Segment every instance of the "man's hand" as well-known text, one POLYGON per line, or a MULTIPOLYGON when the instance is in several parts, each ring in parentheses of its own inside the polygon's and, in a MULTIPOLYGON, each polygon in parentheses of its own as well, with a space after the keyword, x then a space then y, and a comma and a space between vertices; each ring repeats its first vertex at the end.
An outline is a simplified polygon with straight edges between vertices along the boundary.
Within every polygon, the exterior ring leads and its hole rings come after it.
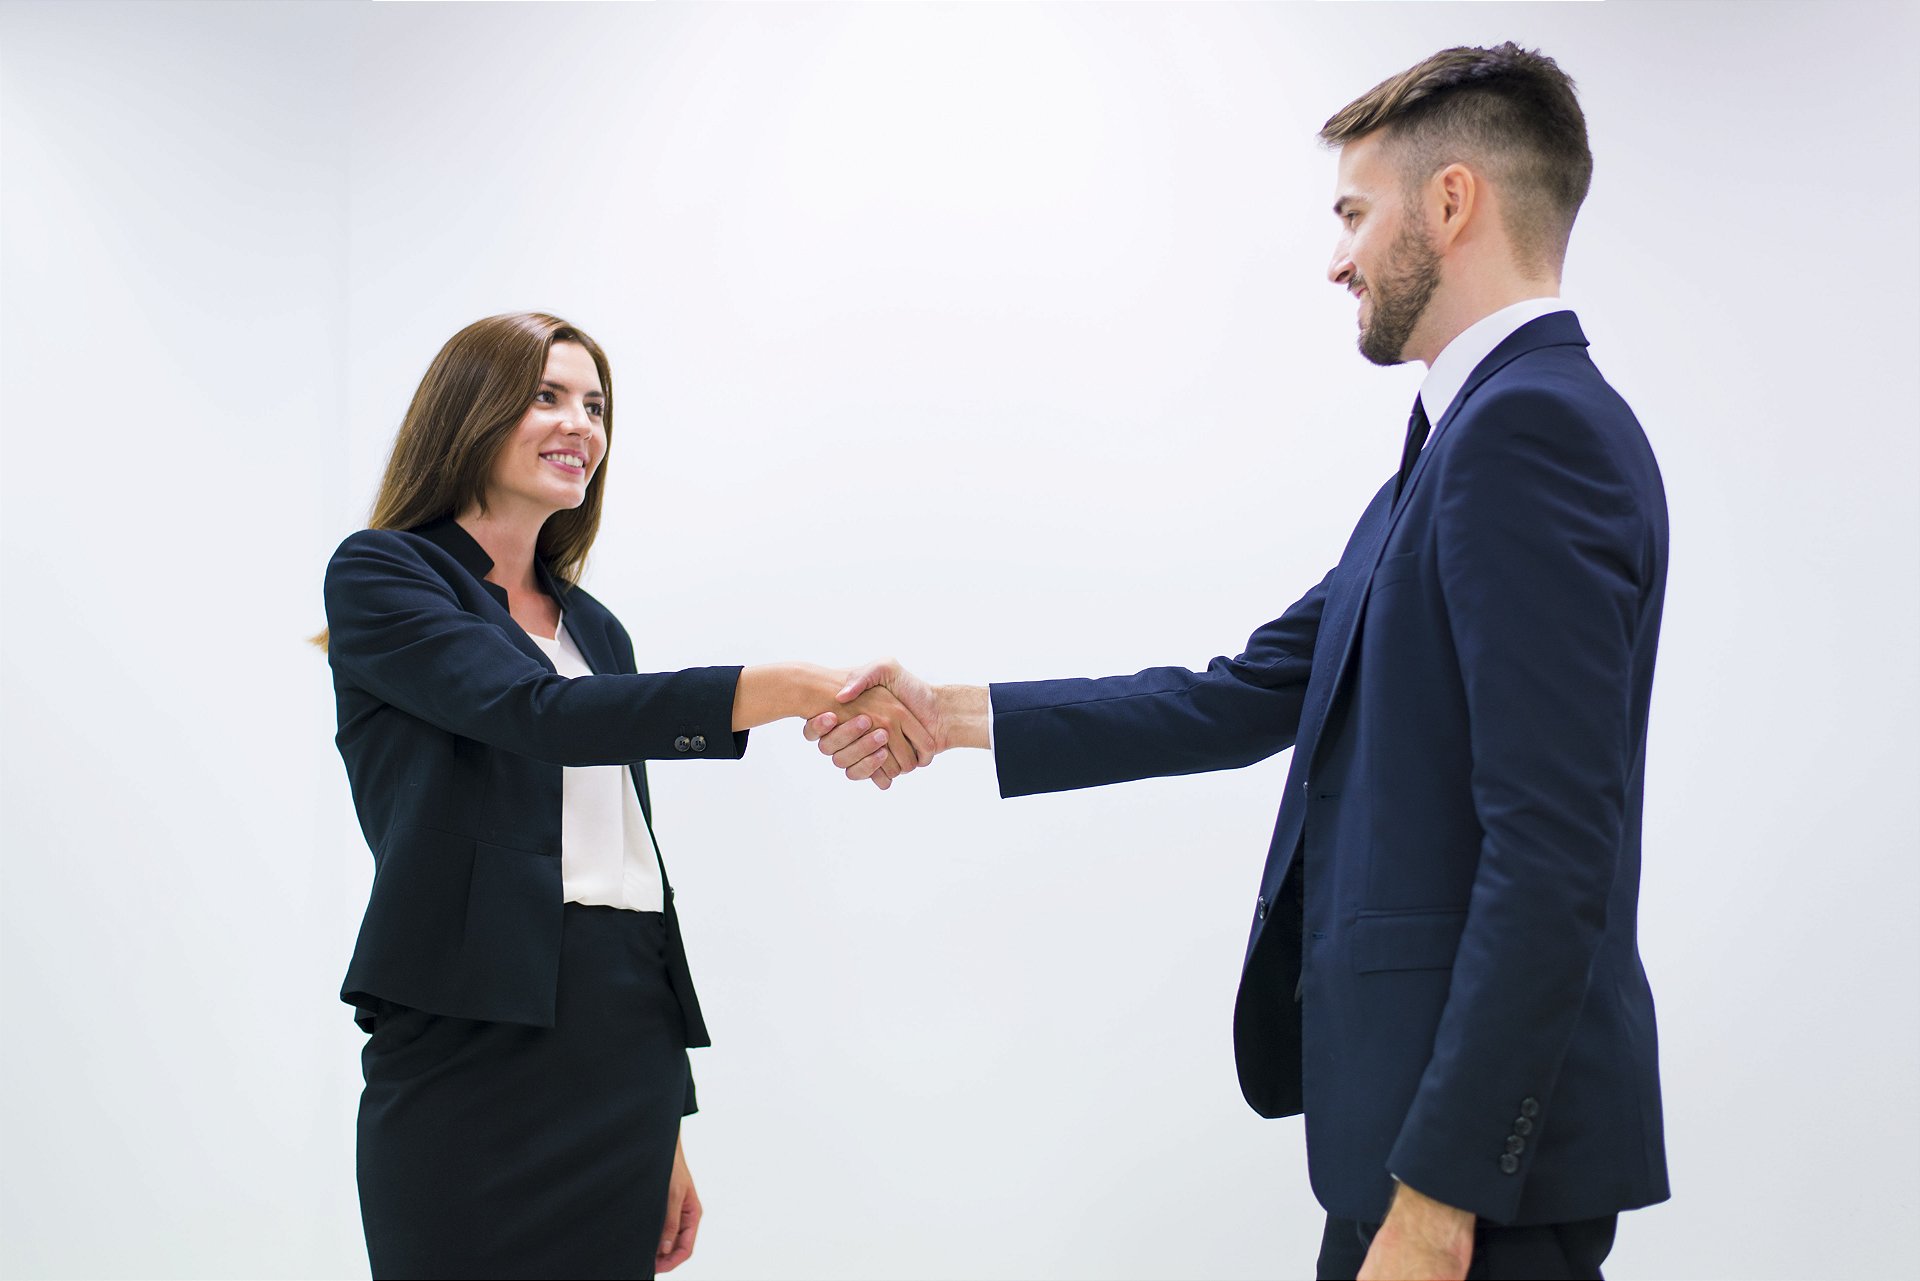
POLYGON ((843 672, 836 699, 847 707, 844 711, 823 713, 807 722, 807 738, 812 742, 838 725, 833 748, 822 748, 852 780, 870 779, 884 791, 894 778, 930 761, 943 747, 919 709, 933 704, 930 690, 924 699, 916 696, 926 687, 889 659, 843 672), (911 704, 888 684, 889 679, 898 679, 904 689, 917 697, 911 704))
POLYGON ((1372 1241, 1358 1276, 1359 1281, 1464 1281, 1471 1261, 1476 1216, 1425 1196, 1405 1184, 1399 1184, 1389 1212, 1372 1241))
POLYGON ((663 1273, 676 1267, 691 1256, 703 1211, 702 1205, 694 1186, 681 1144, 677 1139, 665 1217, 655 1263, 655 1273, 663 1273))
POLYGON ((904 669, 896 660, 884 659, 855 670, 836 698, 849 706, 847 713, 824 712, 806 722, 803 733, 853 779, 874 776, 875 736, 866 732, 859 710, 864 701, 885 690, 925 729, 930 742, 914 744, 918 752, 917 764, 927 764, 933 756, 954 746, 987 746, 987 694, 984 687, 948 686, 936 688, 904 669))
POLYGON ((809 741, 817 741, 823 754, 829 755, 851 781, 871 777, 884 788, 888 773, 876 747, 888 741, 877 731, 868 733, 864 704, 879 695, 898 702, 926 732, 925 752, 916 752, 915 765, 925 764, 947 747, 937 694, 926 682, 906 671, 896 660, 886 658, 853 670, 835 698, 848 707, 845 712, 826 711, 806 722, 802 730, 809 741))

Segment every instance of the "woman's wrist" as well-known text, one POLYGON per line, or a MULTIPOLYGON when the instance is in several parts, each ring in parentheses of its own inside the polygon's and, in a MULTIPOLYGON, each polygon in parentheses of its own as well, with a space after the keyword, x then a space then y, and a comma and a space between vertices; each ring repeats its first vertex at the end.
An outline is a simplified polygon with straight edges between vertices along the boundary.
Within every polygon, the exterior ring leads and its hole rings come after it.
POLYGON ((849 672, 800 661, 744 666, 736 687, 732 729, 741 731, 790 717, 808 717, 834 705, 834 696, 848 679, 849 672))

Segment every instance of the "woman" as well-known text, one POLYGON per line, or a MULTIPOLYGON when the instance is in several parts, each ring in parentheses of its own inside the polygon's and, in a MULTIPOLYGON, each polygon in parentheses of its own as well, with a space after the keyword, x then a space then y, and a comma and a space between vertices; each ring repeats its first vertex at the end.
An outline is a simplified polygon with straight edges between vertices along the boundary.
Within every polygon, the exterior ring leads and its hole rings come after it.
MULTIPOLYGON (((613 421, 608 359, 588 335, 548 314, 492 316, 457 333, 434 359, 405 415, 368 528, 345 539, 327 568, 325 592, 341 751, 377 874, 342 994, 367 1030, 357 1165, 364 1224, 374 1276, 650 1276, 689 1257, 701 1211, 679 1142, 680 1117, 695 1110, 685 1048, 708 1043, 656 844, 642 760, 737 759, 753 726, 829 708, 848 673, 799 663, 638 674, 630 637, 609 611, 575 584, 598 528, 613 421)), ((917 763, 925 732, 884 690, 856 705, 888 752, 871 773, 878 786, 917 763)))

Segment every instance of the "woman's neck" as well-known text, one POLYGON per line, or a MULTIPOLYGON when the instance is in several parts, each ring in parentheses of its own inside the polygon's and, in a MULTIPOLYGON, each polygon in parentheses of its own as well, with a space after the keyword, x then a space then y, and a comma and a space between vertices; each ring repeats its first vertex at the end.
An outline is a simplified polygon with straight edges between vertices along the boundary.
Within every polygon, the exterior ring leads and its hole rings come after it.
POLYGON ((456 517, 456 521, 480 546, 494 563, 486 578, 513 593, 541 591, 534 567, 538 535, 549 513, 509 511, 497 504, 484 512, 476 505, 456 517))

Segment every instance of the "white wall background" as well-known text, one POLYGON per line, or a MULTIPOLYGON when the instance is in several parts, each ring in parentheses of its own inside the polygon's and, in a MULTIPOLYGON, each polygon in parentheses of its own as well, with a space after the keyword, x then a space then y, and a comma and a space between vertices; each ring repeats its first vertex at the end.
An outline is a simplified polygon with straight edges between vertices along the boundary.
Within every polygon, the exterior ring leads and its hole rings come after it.
MULTIPOLYGON (((1598 164, 1566 281, 1604 369, 1638 409, 1664 465, 1673 513, 1673 572, 1650 759, 1642 938, 1661 1010, 1675 1202, 1628 1218, 1610 1272, 1621 1277, 1863 1276, 1896 1268, 1920 1184, 1915 667, 1920 631, 1916 17, 1905 5, 744 6, 8 4, 0 10, 0 831, 1 1267, 12 1277, 364 1276, 351 1167, 359 1034, 334 998, 371 873, 335 754, 325 663, 309 649, 325 556, 363 518, 405 399, 439 343, 471 318, 531 306, 573 317, 611 350, 619 398, 608 519, 590 576, 652 666, 896 652, 940 681, 1105 673, 1226 653, 1320 576, 1396 451, 1418 368, 1378 372, 1353 354, 1351 301, 1325 283, 1333 161, 1311 137, 1332 109, 1439 46, 1512 38, 1547 49, 1580 81, 1598 164)), ((657 802, 716 1047, 695 1056, 705 1109, 686 1136, 710 1216, 688 1278, 1307 1276, 1319 1233, 1295 1122, 1261 1123, 1237 1097, 1228 1030, 1234 980, 1285 760, 1237 773, 1000 803, 985 754, 956 754, 884 795, 838 781, 789 725, 759 732, 743 764, 658 767, 657 802)))

